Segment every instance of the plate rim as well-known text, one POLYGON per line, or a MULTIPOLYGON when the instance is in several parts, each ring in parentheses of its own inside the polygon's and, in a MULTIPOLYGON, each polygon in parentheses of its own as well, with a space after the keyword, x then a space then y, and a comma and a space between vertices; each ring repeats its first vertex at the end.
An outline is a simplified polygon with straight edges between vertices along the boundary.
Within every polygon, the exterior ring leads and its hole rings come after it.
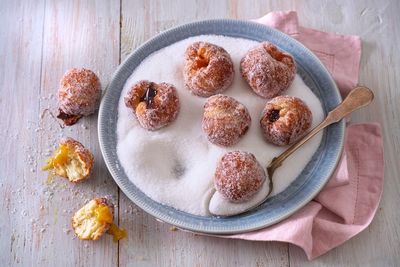
MULTIPOLYGON (((225 235, 230 234, 236 234, 258 230, 277 223, 287 218, 303 207, 308 203, 320 192, 334 172, 340 160, 344 147, 345 123, 342 119, 339 123, 340 135, 339 144, 340 148, 334 160, 331 165, 332 166, 324 182, 318 185, 317 189, 294 208, 280 217, 272 223, 261 223, 255 226, 249 227, 244 227, 233 229, 213 229, 205 228, 200 225, 183 223, 176 220, 167 214, 160 218, 159 213, 148 208, 144 202, 130 193, 123 183, 118 174, 114 170, 115 160, 108 158, 108 154, 106 153, 105 140, 102 129, 105 110, 105 100, 110 92, 110 86, 115 83, 119 73, 123 70, 128 61, 138 53, 138 50, 151 44, 156 40, 175 31, 181 30, 186 27, 190 27, 200 23, 213 24, 223 23, 232 24, 246 24, 252 27, 256 26, 258 27, 262 26, 267 28, 276 35, 280 35, 285 38, 289 38, 295 45, 305 51, 318 64, 320 69, 327 75, 337 97, 341 101, 342 99, 339 90, 331 75, 315 54, 297 40, 273 28, 251 21, 231 19, 211 19, 207 20, 200 20, 182 24, 159 33, 141 44, 130 53, 117 68, 113 75, 104 92, 100 105, 98 116, 98 137, 101 153, 108 170, 114 180, 126 196, 137 206, 147 213, 153 216, 157 220, 171 224, 183 230, 201 233, 225 235)), ((193 36, 199 35, 195 33, 193 36)))

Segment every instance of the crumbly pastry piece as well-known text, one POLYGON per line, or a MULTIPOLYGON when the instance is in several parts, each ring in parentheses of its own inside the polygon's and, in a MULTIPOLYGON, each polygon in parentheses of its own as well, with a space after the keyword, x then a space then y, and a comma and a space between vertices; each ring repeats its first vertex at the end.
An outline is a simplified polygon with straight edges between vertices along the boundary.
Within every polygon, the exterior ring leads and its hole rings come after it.
POLYGON ((72 226, 77 237, 82 240, 97 240, 107 231, 108 231, 113 223, 114 210, 114 206, 108 202, 106 198, 95 198, 85 205, 80 209, 76 212, 72 218, 72 226))
POLYGON ((264 170, 256 159, 254 155, 250 153, 241 151, 233 151, 224 154, 218 163, 217 166, 214 177, 214 185, 216 189, 223 197, 232 202, 242 202, 249 199, 260 189, 266 178, 264 170))
POLYGON ((296 97, 288 96, 278 96, 268 102, 262 112, 260 123, 264 137, 267 141, 280 146, 291 144, 301 138, 311 126, 312 120, 312 112, 302 100, 296 97))
POLYGON ((186 49, 185 56, 185 63, 183 73, 186 86, 193 94, 203 97, 208 97, 215 94, 220 93, 227 89, 232 84, 234 75, 234 70, 233 63, 229 54, 224 48, 207 42, 195 42, 186 49))
POLYGON ((47 160, 47 165, 43 169, 51 172, 59 176, 66 178, 70 181, 76 183, 84 180, 89 177, 93 168, 94 158, 92 153, 87 149, 79 142, 71 138, 64 138, 60 140, 58 149, 54 153, 52 157, 47 160))
POLYGON ((99 80, 95 73, 90 70, 82 68, 80 69, 74 68, 67 71, 62 78, 60 82, 60 86, 58 92, 58 97, 59 113, 57 117, 62 120, 66 126, 75 124, 81 117, 90 115, 97 109, 101 96, 101 85, 99 80))
POLYGON ((106 232, 113 236, 113 240, 116 242, 128 236, 125 229, 120 229, 117 225, 113 223, 114 211, 114 206, 105 198, 95 198, 89 202, 76 212, 72 218, 72 226, 76 235, 82 240, 97 240, 106 232))
POLYGON ((296 72, 296 65, 293 57, 289 54, 281 51, 274 45, 268 42, 264 42, 249 50, 242 59, 240 64, 240 68, 242 76, 253 90, 256 94, 264 98, 273 98, 281 93, 289 87, 294 79, 296 72))
POLYGON ((172 85, 164 82, 158 84, 146 80, 142 80, 133 85, 125 98, 125 105, 132 110, 134 114, 143 128, 153 131, 166 126, 173 122, 176 118, 180 109, 180 104, 176 88, 172 85))
POLYGON ((236 144, 249 128, 251 123, 251 118, 247 109, 245 106, 233 98, 225 95, 218 94, 208 98, 204 106, 204 110, 202 122, 202 128, 208 139, 211 143, 222 146, 230 146, 236 144))

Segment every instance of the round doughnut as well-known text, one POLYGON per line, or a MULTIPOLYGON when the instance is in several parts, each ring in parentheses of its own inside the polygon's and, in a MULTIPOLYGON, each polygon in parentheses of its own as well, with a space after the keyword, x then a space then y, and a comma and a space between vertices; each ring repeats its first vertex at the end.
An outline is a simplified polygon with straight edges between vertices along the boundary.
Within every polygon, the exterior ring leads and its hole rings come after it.
POLYGON ((251 123, 251 118, 247 109, 245 106, 233 98, 225 95, 218 94, 208 98, 204 106, 204 110, 202 122, 202 128, 208 139, 211 143, 222 146, 230 146, 236 144, 249 128, 251 123))
POLYGON ((174 121, 179 113, 180 105, 176 88, 172 85, 164 82, 158 84, 146 80, 142 80, 134 84, 124 99, 127 107, 132 109, 134 114, 143 128, 152 131, 159 129, 168 125, 174 121))
POLYGON ((302 100, 296 97, 288 96, 277 96, 268 102, 262 112, 260 123, 264 137, 267 141, 280 146, 288 145, 293 143, 303 136, 311 126, 312 120, 312 112, 302 100))
POLYGON ((80 69, 74 68, 67 71, 63 76, 60 82, 60 86, 58 92, 58 98, 59 114, 56 116, 62 120, 65 125, 73 125, 83 116, 87 116, 93 113, 97 109, 101 95, 101 85, 99 80, 95 73, 90 70, 82 68, 80 69))
POLYGON ((183 72, 184 79, 186 87, 195 95, 203 97, 207 97, 222 92, 230 86, 233 81, 234 71, 233 63, 230 56, 225 49, 213 44, 205 42, 195 42, 186 49, 185 56, 185 62, 183 72))
POLYGON ((214 177, 214 185, 216 189, 223 197, 232 202, 243 202, 251 198, 261 187, 266 178, 265 173, 263 169, 253 154, 241 151, 234 151, 224 154, 218 163, 217 166, 214 177))
POLYGON ((296 65, 292 56, 279 50, 276 46, 268 42, 264 42, 249 50, 240 62, 240 68, 242 76, 253 90, 256 94, 264 98, 272 98, 278 95, 288 88, 294 79, 296 72, 296 65))

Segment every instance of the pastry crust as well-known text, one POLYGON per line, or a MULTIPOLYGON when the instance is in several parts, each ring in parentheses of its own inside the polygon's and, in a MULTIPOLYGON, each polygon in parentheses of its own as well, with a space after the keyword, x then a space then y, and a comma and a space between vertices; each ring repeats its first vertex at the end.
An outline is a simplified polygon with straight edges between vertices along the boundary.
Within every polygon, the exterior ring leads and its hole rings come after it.
POLYGON ((185 62, 183 74, 184 76, 185 84, 190 91, 197 96, 206 97, 223 92, 233 83, 234 71, 233 63, 230 56, 227 51, 223 48, 213 44, 205 42, 195 42, 188 47, 185 53, 185 62))
POLYGON ((242 202, 251 198, 261 187, 266 178, 264 170, 256 159, 254 155, 250 153, 241 151, 233 151, 224 154, 218 163, 217 166, 214 177, 214 185, 217 191, 226 199, 232 202, 242 202))
POLYGON ((93 168, 94 160, 93 154, 87 149, 79 142, 71 138, 64 138, 60 140, 59 147, 55 152, 52 158, 49 159, 47 163, 48 163, 44 170, 53 170, 56 175, 66 178, 70 181, 75 183, 83 181, 89 177, 93 168))
POLYGON ((239 142, 240 138, 246 133, 250 126, 251 122, 251 118, 247 109, 245 106, 233 98, 225 95, 218 94, 207 99, 207 100, 204 106, 204 110, 202 122, 202 128, 208 139, 211 143, 222 146, 231 146, 239 142))
POLYGON ((133 85, 125 98, 124 98, 126 106, 131 109, 138 120, 141 126, 145 129, 153 131, 167 126, 175 120, 180 110, 180 104, 176 88, 172 85, 164 82, 159 84, 154 83, 146 80, 142 80, 133 85))
POLYGON ((80 69, 74 68, 67 71, 62 78, 60 82, 60 86, 58 92, 58 97, 59 113, 57 117, 63 120, 64 124, 69 126, 74 124, 83 116, 87 116, 95 112, 98 107, 101 96, 101 85, 99 80, 95 73, 90 70, 82 68, 80 69))
POLYGON ((264 98, 273 98, 281 93, 289 87, 294 79, 296 72, 296 65, 293 57, 289 54, 281 51, 274 45, 268 42, 264 42, 249 50, 242 59, 240 64, 240 68, 242 76, 253 90, 256 94, 264 98))
POLYGON ((288 145, 293 143, 302 137, 311 126, 312 120, 312 112, 302 100, 296 97, 288 96, 278 96, 269 101, 262 112, 260 123, 263 134, 267 141, 280 146, 288 145))
POLYGON ((95 198, 89 202, 76 212, 72 218, 72 226, 77 237, 82 240, 98 240, 104 233, 108 231, 113 223, 114 210, 114 206, 108 202, 107 198, 95 198))

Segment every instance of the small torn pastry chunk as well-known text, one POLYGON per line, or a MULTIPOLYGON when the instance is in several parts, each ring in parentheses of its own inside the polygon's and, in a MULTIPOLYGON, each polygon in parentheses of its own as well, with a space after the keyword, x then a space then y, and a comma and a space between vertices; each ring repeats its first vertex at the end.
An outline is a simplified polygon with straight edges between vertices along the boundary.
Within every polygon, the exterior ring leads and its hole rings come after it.
POLYGON ((101 85, 99 79, 93 71, 82 68, 80 69, 74 68, 67 71, 62 78, 60 82, 60 86, 58 92, 58 96, 59 114, 56 116, 63 121, 65 125, 69 126, 75 124, 81 117, 90 115, 95 112, 99 104, 101 96, 101 85))
POLYGON ((71 138, 64 138, 60 140, 58 149, 54 153, 52 157, 47 160, 47 165, 42 169, 45 171, 50 171, 52 175, 57 175, 68 179, 70 181, 76 183, 85 180, 90 174, 93 168, 93 164, 94 160, 93 154, 87 149, 79 142, 71 138))
POLYGON ((79 239, 86 240, 98 240, 105 232, 109 230, 113 222, 114 211, 114 207, 108 203, 106 198, 95 198, 85 205, 75 213, 72 219, 72 226, 76 235, 79 239))
POLYGON ((164 82, 158 84, 145 80, 141 80, 134 84, 124 99, 126 107, 131 109, 142 127, 147 130, 154 131, 167 126, 175 120, 179 112, 180 106, 179 100, 176 88, 172 85, 164 82))
POLYGON ((97 240, 106 232, 114 236, 114 241, 117 241, 127 236, 126 230, 120 228, 113 223, 114 215, 114 206, 105 198, 95 198, 85 205, 75 213, 72 219, 72 226, 77 237, 82 240, 97 240))

